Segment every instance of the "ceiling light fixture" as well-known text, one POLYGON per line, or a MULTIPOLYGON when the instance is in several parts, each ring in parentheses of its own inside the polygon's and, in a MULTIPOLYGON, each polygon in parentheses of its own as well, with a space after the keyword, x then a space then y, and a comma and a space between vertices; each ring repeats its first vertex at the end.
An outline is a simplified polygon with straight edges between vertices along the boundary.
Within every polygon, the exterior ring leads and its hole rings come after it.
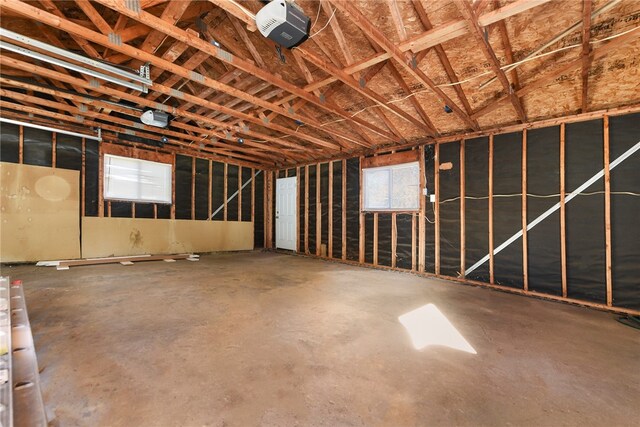
POLYGON ((61 66, 103 80, 146 93, 153 82, 148 78, 149 72, 148 66, 141 67, 140 74, 122 69, 107 63, 82 56, 31 38, 22 35, 0 27, 0 36, 20 43, 35 48, 108 72, 119 77, 116 77, 74 64, 27 49, 4 42, 0 42, 2 48, 53 64, 61 66), (140 83, 138 84, 126 80, 130 80, 140 83))

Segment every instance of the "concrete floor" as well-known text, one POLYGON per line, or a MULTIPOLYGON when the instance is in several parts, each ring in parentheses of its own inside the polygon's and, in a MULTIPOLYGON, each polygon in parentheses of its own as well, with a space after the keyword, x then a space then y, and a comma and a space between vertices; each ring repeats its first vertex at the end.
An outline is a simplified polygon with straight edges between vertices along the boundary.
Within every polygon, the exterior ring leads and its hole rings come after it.
POLYGON ((300 257, 258 252, 202 256, 201 262, 149 263, 79 267, 66 271, 30 266, 3 268, 2 274, 23 280, 38 353, 44 397, 54 425, 121 426, 266 426, 457 425, 488 426, 637 425, 640 408, 640 332, 616 322, 612 314, 399 273, 379 271, 300 257), (440 346, 415 350, 398 316, 433 302, 476 350, 476 355, 440 346))

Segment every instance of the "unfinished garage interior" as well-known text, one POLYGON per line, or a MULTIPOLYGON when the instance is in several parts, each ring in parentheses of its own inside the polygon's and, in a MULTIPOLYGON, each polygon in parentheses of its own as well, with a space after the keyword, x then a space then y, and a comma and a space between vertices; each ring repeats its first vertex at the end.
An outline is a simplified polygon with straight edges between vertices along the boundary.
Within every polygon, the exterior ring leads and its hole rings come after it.
POLYGON ((632 426, 640 415, 640 0, 0 0, 0 351, 0 423, 9 426, 632 426))

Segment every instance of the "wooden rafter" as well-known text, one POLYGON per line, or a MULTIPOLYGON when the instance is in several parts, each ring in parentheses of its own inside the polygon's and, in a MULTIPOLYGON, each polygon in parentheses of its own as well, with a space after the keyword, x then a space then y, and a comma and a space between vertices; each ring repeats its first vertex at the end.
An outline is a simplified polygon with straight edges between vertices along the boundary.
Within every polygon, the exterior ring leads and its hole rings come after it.
POLYGON ((502 69, 493 49, 486 38, 471 5, 465 0, 454 0, 460 12, 466 20, 472 34, 490 65, 494 73, 497 77, 517 113, 518 117, 521 122, 526 122, 526 115, 521 103, 509 81, 502 69))
MULTIPOLYGON (((459 81, 458 77, 454 70, 442 45, 437 43, 433 47, 446 73, 450 83, 455 83, 459 81)), ((418 17, 426 31, 432 30, 433 26, 420 0, 412 0, 413 5, 418 17)), ((453 88, 457 95, 466 113, 471 115, 472 109, 464 92, 461 85, 454 85, 453 88)))
MULTIPOLYGON (((102 87, 95 88, 85 81, 60 73, 20 61, 3 56, 0 59, 0 64, 16 68, 25 70, 51 78, 57 79, 96 92, 106 95, 112 96, 117 99, 123 99, 134 102, 138 105, 154 108, 157 104, 140 97, 110 88, 102 87)), ((292 149, 311 150, 282 138, 278 138, 251 130, 247 130, 242 133, 249 137, 272 142, 292 149)), ((203 120, 215 127, 223 127, 224 125, 218 121, 193 114, 180 109, 174 109, 170 111, 176 116, 190 117, 193 120, 203 120)), ((225 134, 216 131, 201 129, 204 134, 221 139, 225 138, 225 134)), ((169 88, 159 86, 157 89, 163 91, 167 94, 172 93, 169 88)), ((198 99, 194 96, 189 98, 195 101, 198 99)), ((206 101, 198 101, 202 103, 206 101)))
MULTIPOLYGON (((502 43, 504 49, 507 62, 511 64, 515 62, 511 44, 509 39, 508 32, 505 21, 503 20, 494 24, 497 26, 499 35, 500 35, 502 43)), ((513 68, 510 72, 511 80, 512 80, 514 89, 517 90, 520 88, 520 84, 517 69, 513 68)), ((499 0, 493 0, 496 7, 499 5, 499 0)))
MULTIPOLYGON (((550 72, 544 75, 520 88, 516 93, 519 98, 525 95, 545 86, 559 76, 577 70, 582 64, 582 56, 550 72)), ((640 36, 640 29, 636 29, 630 32, 608 42, 600 47, 591 50, 589 54, 590 61, 594 61, 603 57, 609 53, 631 42, 640 36)), ((475 112, 472 117, 476 118, 486 114, 500 107, 509 97, 506 95, 494 100, 475 112)))
MULTIPOLYGON (((115 123, 129 129, 128 133, 132 133, 147 137, 155 140, 164 135, 172 138, 179 145, 190 145, 194 143, 202 143, 206 146, 201 150, 213 153, 224 153, 219 149, 230 148, 239 152, 231 155, 239 159, 252 160, 241 152, 247 152, 253 155, 274 162, 279 158, 271 153, 262 153, 248 146, 239 146, 235 144, 218 144, 214 147, 202 138, 166 129, 161 130, 145 125, 141 125, 129 120, 104 114, 86 109, 82 110, 78 108, 30 95, 25 95, 18 92, 8 90, 3 88, 0 92, 3 96, 22 102, 26 101, 38 105, 52 108, 70 115, 67 120, 78 122, 80 117, 86 117, 105 121, 105 125, 98 125, 108 130, 107 123, 115 123)), ((132 115, 132 110, 122 107, 113 107, 118 111, 125 114, 132 115)), ((104 106, 102 102, 95 100, 85 104, 99 107, 104 106)), ((69 95, 52 90, 46 92, 68 97, 69 95)), ((2 81, 6 83, 16 86, 15 82, 2 81)), ((39 92, 43 92, 40 88, 36 88, 39 92)))
MULTIPOLYGON (((68 20, 50 14, 18 0, 1 0, 0 5, 7 9, 30 17, 30 18, 74 34, 82 35, 86 39, 152 64, 185 79, 197 81, 201 84, 230 94, 296 120, 296 114, 285 109, 246 94, 226 85, 221 84, 215 80, 202 75, 198 76, 181 67, 128 45, 113 43, 107 36, 91 31, 68 20)), ((268 81, 275 79, 274 83, 286 90, 298 93, 323 108, 336 113, 349 120, 357 121, 375 132, 386 133, 373 125, 357 117, 353 118, 346 112, 327 102, 323 103, 317 98, 293 85, 235 57, 230 56, 193 35, 176 27, 169 26, 158 18, 141 11, 139 15, 134 13, 122 4, 111 0, 98 0, 119 11, 126 11, 126 15, 142 21, 142 16, 152 21, 148 24, 161 27, 164 33, 197 48, 204 53, 223 58, 226 62, 268 81)), ((354 136, 327 128, 323 128, 320 122, 306 118, 307 125, 352 141, 354 136)), ((249 121, 257 120, 261 126, 262 122, 254 117, 249 117, 245 114, 231 112, 231 114, 249 121)), ((322 141, 320 145, 333 145, 326 141, 313 137, 317 141, 322 141)), ((264 125, 278 131, 270 123, 264 125)), ((308 140, 312 137, 304 136, 308 140)))
POLYGON ((374 41, 398 62, 413 77, 421 83, 430 88, 438 97, 442 101, 447 105, 466 123, 472 128, 476 128, 475 124, 464 111, 463 111, 421 70, 417 67, 412 67, 407 59, 404 52, 393 43, 372 23, 363 15, 353 3, 345 1, 332 0, 332 3, 342 12, 350 16, 367 37, 374 41))
MULTIPOLYGON (((122 3, 116 0, 96 0, 100 3, 124 15, 158 29, 167 35, 189 44, 193 47, 214 57, 230 65, 256 76, 298 96, 304 98, 322 109, 340 116, 348 120, 352 120, 366 127, 372 131, 390 137, 387 133, 370 123, 357 117, 353 117, 347 112, 333 104, 321 100, 305 90, 294 85, 271 73, 226 52, 196 37, 177 27, 167 25, 158 18, 144 11, 136 12, 129 9, 122 3)), ((296 115, 274 105, 267 106, 264 102, 254 97, 253 99, 245 99, 248 101, 280 113, 297 121, 296 115)), ((21 3, 23 7, 18 7, 16 11, 20 12, 26 6, 17 0, 2 0, 8 3, 21 3)), ((321 129, 321 124, 317 122, 313 123, 307 119, 307 124, 317 126, 319 130, 327 133, 328 129, 321 129)), ((99 44, 113 45, 107 40, 102 40, 99 44)), ((337 135, 347 139, 353 139, 348 134, 337 135)), ((205 78, 204 84, 214 83, 205 78)), ((243 97, 241 93, 237 93, 233 96, 243 97)), ((187 73, 184 78, 190 78, 187 73)), ((121 50, 124 46, 118 46, 121 50)))

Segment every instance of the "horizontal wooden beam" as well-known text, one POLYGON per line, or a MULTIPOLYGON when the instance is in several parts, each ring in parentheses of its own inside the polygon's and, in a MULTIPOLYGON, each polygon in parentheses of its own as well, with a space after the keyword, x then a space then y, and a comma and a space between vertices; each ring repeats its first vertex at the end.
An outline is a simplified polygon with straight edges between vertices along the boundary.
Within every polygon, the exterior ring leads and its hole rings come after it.
POLYGON ((366 157, 362 159, 361 166, 363 168, 369 168, 386 166, 419 161, 419 150, 410 150, 408 151, 399 152, 387 155, 380 155, 372 157, 366 157))

